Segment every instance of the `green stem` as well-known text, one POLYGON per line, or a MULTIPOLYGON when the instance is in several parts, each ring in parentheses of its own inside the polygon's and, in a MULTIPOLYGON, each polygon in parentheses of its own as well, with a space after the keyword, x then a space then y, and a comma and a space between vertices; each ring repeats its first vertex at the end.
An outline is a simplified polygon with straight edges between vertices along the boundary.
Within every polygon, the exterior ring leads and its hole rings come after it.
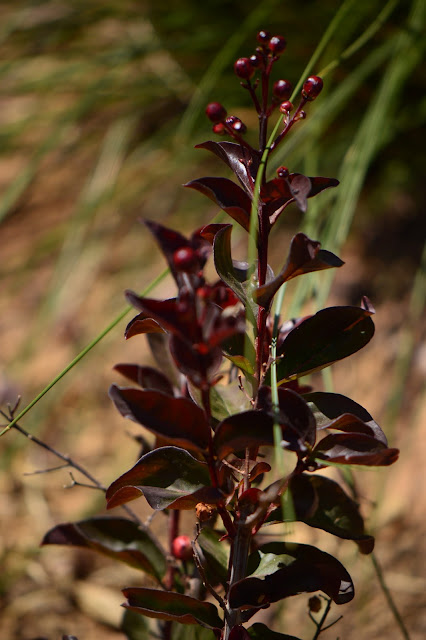
POLYGON ((400 614, 397 608, 390 592, 386 584, 381 567, 374 552, 371 555, 372 563, 380 585, 388 605, 400 630, 402 635, 405 640, 410 640, 410 637, 400 614))

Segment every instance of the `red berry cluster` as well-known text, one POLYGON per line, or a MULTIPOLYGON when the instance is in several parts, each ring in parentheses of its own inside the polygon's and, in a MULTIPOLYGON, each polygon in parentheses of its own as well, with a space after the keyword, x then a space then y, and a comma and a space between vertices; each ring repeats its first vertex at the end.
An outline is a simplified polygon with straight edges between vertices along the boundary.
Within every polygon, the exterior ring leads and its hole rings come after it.
MULTIPOLYGON (((253 56, 238 58, 234 64, 235 75, 240 78, 242 87, 249 91, 260 121, 260 150, 262 151, 266 145, 267 120, 277 106, 284 117, 285 127, 273 145, 274 149, 294 123, 305 118, 306 114, 302 109, 306 102, 314 100, 322 90, 323 84, 322 79, 317 76, 311 76, 305 82, 301 93, 302 99, 293 116, 289 117, 294 108, 290 100, 293 90, 291 83, 285 79, 278 79, 272 86, 272 95, 270 99, 270 77, 273 65, 285 50, 286 46, 286 39, 280 35, 273 35, 265 30, 260 30, 256 37, 258 45, 253 56), (256 90, 261 85, 261 96, 257 96, 256 90)), ((251 148, 241 137, 246 131, 246 127, 242 121, 235 116, 228 116, 224 107, 219 102, 212 102, 207 106, 206 113, 213 124, 213 132, 219 135, 227 133, 243 146, 251 148)))

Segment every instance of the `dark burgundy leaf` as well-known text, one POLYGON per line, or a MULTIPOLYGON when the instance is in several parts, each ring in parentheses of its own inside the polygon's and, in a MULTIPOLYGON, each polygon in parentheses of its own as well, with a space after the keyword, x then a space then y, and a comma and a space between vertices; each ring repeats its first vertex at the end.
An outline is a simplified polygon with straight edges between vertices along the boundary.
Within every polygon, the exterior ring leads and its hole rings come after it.
POLYGON ((258 447, 264 445, 274 445, 273 430, 273 419, 263 411, 256 410, 252 410, 233 415, 221 422, 217 427, 214 438, 214 445, 219 459, 222 459, 231 453, 242 451, 247 447, 258 447))
POLYGON ((126 291, 126 298, 130 304, 141 310, 160 324, 162 328, 176 335, 177 334, 184 340, 195 342, 199 341, 201 337, 194 306, 187 300, 183 301, 175 299, 159 300, 141 297, 131 291, 126 291))
POLYGON ((344 306, 346 307, 331 307, 322 310, 304 320, 288 333, 279 349, 279 355, 284 357, 278 359, 277 368, 278 381, 285 381, 302 376, 325 367, 356 352, 368 343, 374 334, 374 324, 368 311, 358 307, 344 306))
POLYGON ((223 624, 214 605, 188 596, 168 591, 163 591, 140 587, 127 588, 123 590, 123 594, 127 598, 127 602, 122 606, 145 616, 165 620, 176 621, 182 624, 198 624, 211 629, 221 629, 223 624))
POLYGON ((389 448, 384 444, 375 438, 371 436, 358 433, 329 434, 317 444, 310 457, 313 460, 344 464, 353 464, 371 466, 387 466, 394 463, 397 459, 399 454, 399 450, 389 448))
POLYGON ((216 155, 224 162, 228 165, 237 177, 249 196, 252 196, 255 181, 260 163, 260 157, 258 153, 254 152, 250 153, 248 149, 243 147, 238 144, 230 142, 220 142, 208 141, 204 143, 196 145, 196 148, 205 149, 210 151, 216 155))
POLYGON ((335 481, 317 474, 301 474, 292 478, 289 484, 289 492, 293 513, 287 513, 284 518, 281 507, 271 513, 267 522, 277 522, 298 520, 305 523, 312 527, 321 529, 341 538, 355 541, 362 553, 371 553, 374 547, 374 538, 365 533, 364 522, 357 503, 349 497, 335 481))
POLYGON ((265 212, 269 216, 271 224, 275 223, 283 209, 291 203, 296 201, 300 209, 305 212, 307 206, 306 199, 316 195, 325 189, 335 187, 339 184, 338 180, 332 178, 318 177, 307 177, 297 173, 293 173, 286 179, 276 178, 266 184, 261 191, 261 198, 266 204, 265 212), (309 191, 307 191, 309 184, 309 191))
POLYGON ((229 640, 250 640, 250 636, 247 631, 242 625, 238 625, 233 627, 229 635, 229 640))
POLYGON ((173 387, 169 380, 162 372, 157 370, 152 367, 133 364, 120 364, 114 365, 114 369, 143 388, 146 389, 161 391, 167 395, 174 396, 173 387))
POLYGON ((343 261, 332 253, 324 250, 320 250, 320 243, 312 240, 302 233, 298 233, 293 238, 291 243, 289 255, 286 263, 280 273, 272 280, 255 290, 253 294, 253 298, 257 304, 268 309, 275 294, 284 282, 302 274, 334 267, 339 267, 343 265, 343 261))
POLYGON ((201 235, 213 245, 214 240, 217 233, 222 229, 232 226, 228 223, 212 223, 207 225, 201 229, 201 235))
POLYGON ((140 313, 131 320, 128 324, 125 330, 125 338, 128 339, 136 335, 144 334, 149 333, 165 333, 159 324, 153 319, 149 317, 144 313, 140 313))
POLYGON ((258 402, 258 406, 266 411, 272 419, 277 419, 282 427, 283 447, 302 454, 306 453, 306 444, 312 447, 316 439, 316 424, 314 416, 312 412, 303 398, 298 393, 287 388, 278 388, 279 411, 276 415, 275 409, 272 404, 271 391, 270 387, 262 386, 259 391, 258 402))
POLYGON ((47 532, 42 541, 43 545, 51 544, 75 546, 90 549, 125 563, 131 566, 144 571, 153 576, 159 581, 164 577, 167 567, 166 558, 149 535, 139 528, 137 524, 125 518, 111 517, 97 517, 74 523, 60 524, 47 532))
POLYGON ((109 394, 121 414, 125 417, 140 424, 157 435, 169 441, 197 451, 207 449, 210 435, 210 428, 206 420, 204 412, 193 402, 186 398, 173 398, 159 391, 145 390, 130 388, 121 388, 113 384, 110 389, 109 394))
POLYGON ((294 636, 273 631, 268 628, 265 624, 261 623, 254 623, 248 630, 249 637, 253 640, 301 640, 294 636))
POLYGON ((183 186, 194 189, 207 196, 244 228, 245 230, 249 231, 250 225, 251 198, 236 184, 227 178, 217 177, 205 177, 189 182, 183 186))
MULTIPOLYGON (((352 414, 368 425, 377 439, 387 446, 388 443, 385 435, 379 425, 374 421, 372 417, 366 409, 346 396, 339 394, 323 392, 312 392, 304 395, 304 399, 309 403, 311 403, 318 427, 327 427, 330 421, 346 413, 352 414)), ((332 428, 339 428, 334 426, 332 428)))
POLYGON ((204 343, 193 345, 189 348, 187 343, 178 336, 171 336, 170 343, 170 351, 178 368, 195 386, 200 387, 204 386, 214 375, 220 367, 222 360, 222 350, 220 346, 210 348, 204 343))
POLYGON ((249 566, 250 576, 232 585, 229 595, 229 605, 233 608, 263 607, 287 597, 306 592, 324 591, 337 604, 343 604, 353 599, 354 595, 354 587, 350 576, 341 563, 332 556, 319 550, 313 546, 291 543, 277 543, 265 544, 249 558, 249 566))
POLYGON ((134 466, 111 484, 106 493, 108 509, 113 508, 144 495, 151 507, 157 510, 162 510, 167 508, 180 509, 192 509, 200 502, 214 504, 224 498, 221 492, 210 486, 210 477, 207 464, 196 459, 186 450, 175 447, 160 447, 142 456, 134 466))

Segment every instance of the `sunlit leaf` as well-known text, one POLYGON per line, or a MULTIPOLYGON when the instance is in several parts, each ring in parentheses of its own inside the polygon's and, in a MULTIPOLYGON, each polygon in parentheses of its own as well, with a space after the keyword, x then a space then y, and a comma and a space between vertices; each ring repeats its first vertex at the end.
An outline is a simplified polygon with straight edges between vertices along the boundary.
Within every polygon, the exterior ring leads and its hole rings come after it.
POLYGON ((127 598, 127 602, 122 606, 142 615, 149 617, 172 621, 176 621, 182 624, 198 624, 213 629, 218 629, 222 628, 223 623, 219 616, 216 608, 212 603, 203 602, 192 597, 168 591, 163 591, 139 587, 123 589, 123 594, 127 598))
POLYGON ((110 396, 121 415, 143 426, 152 432, 172 442, 196 450, 207 450, 210 434, 210 428, 206 420, 203 410, 190 400, 186 398, 175 398, 156 390, 142 390, 131 388, 124 388, 112 385, 109 391, 110 396))
POLYGON ((193 509, 198 502, 217 503, 223 496, 219 491, 210 486, 210 477, 207 464, 196 459, 186 450, 175 447, 161 447, 150 452, 141 457, 133 467, 122 475, 110 485, 106 493, 107 507, 112 508, 144 495, 147 501, 153 509, 162 510, 166 508, 183 509, 193 509))
MULTIPOLYGON (((335 481, 317 474, 303 474, 292 477, 288 488, 292 503, 294 518, 313 527, 321 529, 341 538, 355 541, 362 553, 370 553, 374 547, 374 538, 365 533, 364 522, 357 503, 349 497, 335 481)), ((293 520, 293 515, 286 514, 284 518, 280 507, 267 518, 269 522, 279 522, 293 520)))
POLYGON ((195 148, 209 150, 227 164, 237 177, 249 196, 253 194, 253 189, 260 163, 260 155, 254 151, 252 152, 238 144, 231 142, 220 142, 208 141, 197 145, 195 148))
POLYGON ((399 453, 399 449, 389 448, 382 442, 372 436, 358 433, 343 433, 328 435, 319 442, 310 455, 310 459, 321 462, 322 461, 341 464, 352 464, 370 466, 387 466, 394 463, 398 459, 399 453))
POLYGON ((274 542, 262 546, 249 557, 249 568, 250 576, 232 585, 229 595, 229 603, 232 608, 264 607, 281 599, 304 592, 323 591, 339 605, 348 602, 354 598, 354 587, 350 576, 346 570, 336 558, 312 546, 293 543, 284 543, 274 542))
POLYGON ((277 374, 279 382, 302 376, 325 367, 358 351, 369 342, 374 333, 374 324, 371 318, 371 313, 359 307, 344 306, 327 308, 304 320, 289 332, 279 349, 279 359, 277 363, 277 374))
POLYGON ((257 304, 268 309, 275 294, 282 285, 289 280, 302 274, 326 269, 334 267, 340 267, 345 263, 331 252, 320 249, 320 243, 312 240, 302 233, 298 233, 293 238, 290 247, 290 251, 286 263, 280 273, 273 279, 257 289, 253 293, 253 298, 257 304))
POLYGON ((240 187, 229 179, 220 177, 206 177, 194 180, 183 186, 194 189, 207 196, 244 228, 248 232, 250 225, 250 218, 251 200, 245 191, 240 187))
POLYGON ((128 339, 137 335, 151 333, 165 333, 163 328, 153 319, 149 317, 144 313, 140 313, 131 320, 128 324, 125 330, 125 338, 128 339))
POLYGON ((165 557, 149 535, 138 527, 136 523, 128 519, 115 517, 97 517, 74 523, 67 523, 58 525, 46 533, 41 544, 69 545, 93 550, 141 570, 153 576, 160 581, 164 577, 167 566, 165 557))

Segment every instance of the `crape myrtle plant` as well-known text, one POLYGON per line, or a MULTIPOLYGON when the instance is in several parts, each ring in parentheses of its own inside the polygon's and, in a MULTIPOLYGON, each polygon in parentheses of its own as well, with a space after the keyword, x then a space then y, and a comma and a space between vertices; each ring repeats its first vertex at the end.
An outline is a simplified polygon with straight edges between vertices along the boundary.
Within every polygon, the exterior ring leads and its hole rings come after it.
POLYGON ((196 148, 212 152, 231 169, 237 181, 222 177, 201 177, 184 185, 210 197, 233 221, 205 225, 188 237, 149 219, 144 223, 163 253, 176 285, 176 297, 159 301, 127 290, 126 298, 139 312, 125 329, 126 340, 145 333, 158 368, 137 364, 119 364, 114 368, 136 386, 112 386, 109 395, 120 413, 153 434, 137 463, 112 482, 106 491, 107 508, 126 507, 126 518, 115 515, 58 525, 46 534, 43 544, 63 544, 92 549, 140 569, 151 578, 144 586, 124 588, 128 635, 141 617, 157 619, 149 624, 142 623, 139 637, 238 640, 258 639, 297 640, 295 636, 269 629, 266 624, 250 621, 257 612, 293 595, 310 593, 309 614, 316 626, 314 639, 327 627, 326 618, 332 602, 341 605, 354 599, 354 585, 348 572, 337 559, 315 547, 269 535, 273 524, 298 521, 356 543, 362 554, 372 553, 375 539, 366 533, 358 505, 335 480, 318 473, 329 465, 388 466, 397 460, 398 450, 389 447, 384 433, 365 408, 343 395, 313 390, 299 379, 357 352, 371 340, 374 330, 372 305, 365 297, 360 306, 339 306, 322 309, 313 315, 288 321, 271 312, 275 297, 285 283, 306 273, 343 266, 341 259, 301 232, 292 238, 283 267, 275 274, 268 262, 269 237, 280 216, 292 202, 304 213, 310 198, 339 183, 332 178, 306 176, 282 166, 268 179, 267 162, 290 130, 306 117, 305 109, 320 93, 324 82, 317 75, 307 78, 295 105, 290 100, 293 89, 288 79, 273 80, 272 72, 286 45, 285 39, 260 30, 254 55, 236 60, 234 71, 252 100, 259 122, 258 149, 247 142, 245 124, 216 101, 205 109, 215 134, 232 139, 200 143, 196 148), (163 512, 167 520, 167 549, 126 504, 141 497, 154 510, 163 512), (233 260, 231 245, 232 224, 240 225, 248 234, 249 258, 247 262, 233 260), (182 510, 194 512, 194 533, 181 532, 182 510), (280 124, 268 142, 268 122, 273 114, 280 112, 280 124), (218 280, 210 281, 205 274, 205 265, 212 254, 218 280))

